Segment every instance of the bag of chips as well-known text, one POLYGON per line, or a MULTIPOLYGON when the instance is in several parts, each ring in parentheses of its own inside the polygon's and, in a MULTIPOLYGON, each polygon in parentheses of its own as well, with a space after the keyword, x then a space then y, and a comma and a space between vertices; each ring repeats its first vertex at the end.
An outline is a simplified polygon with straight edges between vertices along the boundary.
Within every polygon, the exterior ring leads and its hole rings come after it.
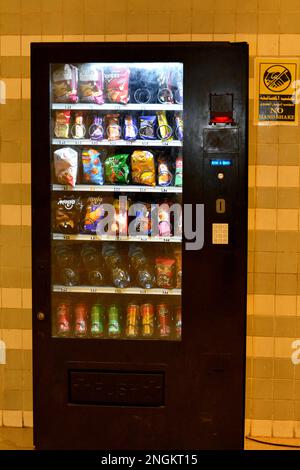
POLYGON ((70 111, 56 111, 55 116, 55 118, 54 133, 57 138, 66 139, 69 137, 69 133, 70 115, 70 111))
POLYGON ((129 83, 130 69, 126 67, 112 67, 109 71, 105 72, 105 83, 106 95, 109 102, 114 103, 127 104, 129 100, 129 83))
POLYGON ((133 116, 129 115, 126 115, 124 118, 124 139, 127 140, 134 140, 137 138, 138 132, 137 126, 136 124, 136 120, 133 116))
POLYGON ((73 149, 69 147, 64 147, 59 149, 54 152, 54 165, 55 173, 58 183, 65 185, 75 186, 76 182, 78 166, 78 153, 73 149))
POLYGON ((175 180, 175 186, 182 186, 183 178, 183 165, 182 156, 178 155, 180 156, 177 156, 176 161, 175 180))
POLYGON ((111 156, 106 159, 104 166, 105 168, 105 182, 112 184, 128 184, 129 180, 129 167, 127 161, 129 154, 120 154, 118 155, 111 156))
POLYGON ((100 185, 103 185, 104 181, 103 174, 103 169, 100 157, 100 153, 94 149, 84 149, 82 152, 83 179, 85 183, 100 185))
POLYGON ((54 209, 55 213, 54 222, 55 229, 59 232, 69 234, 79 233, 81 227, 81 223, 82 211, 83 205, 80 197, 76 197, 73 195, 64 197, 60 197, 57 201, 54 201, 55 206, 54 209))
POLYGON ((53 102, 68 103, 77 103, 78 101, 77 89, 78 85, 78 69, 72 65, 66 64, 61 66, 53 72, 52 81, 52 86, 53 102))
POLYGON ((79 87, 81 103, 82 102, 100 104, 104 104, 104 73, 98 64, 82 64, 79 69, 79 87))
POLYGON ((139 134, 142 140, 152 140, 156 139, 156 135, 157 117, 155 116, 140 116, 139 119, 139 134))
POLYGON ((170 170, 170 163, 168 159, 164 156, 160 156, 158 159, 158 185, 161 186, 167 186, 171 185, 173 177, 172 173, 170 170))
POLYGON ((119 140, 121 137, 121 128, 119 124, 119 114, 109 114, 105 116, 106 122, 106 132, 108 140, 119 140))
POLYGON ((157 135, 159 139, 166 140, 171 140, 173 131, 171 127, 168 123, 165 111, 158 111, 157 114, 158 124, 157 131, 157 135))
POLYGON ((132 153, 131 157, 131 161, 132 179, 133 183, 141 185, 155 186, 155 165, 154 158, 153 154, 149 151, 143 150, 137 150, 132 153))
POLYGON ((105 212, 102 204, 104 200, 100 197, 89 197, 86 202, 85 216, 83 228, 84 232, 91 233, 96 233, 98 224, 100 220, 104 218, 105 212))
POLYGON ((172 288, 174 284, 175 263, 175 259, 170 258, 160 257, 161 258, 156 258, 155 262, 156 280, 157 286, 161 288, 172 288))

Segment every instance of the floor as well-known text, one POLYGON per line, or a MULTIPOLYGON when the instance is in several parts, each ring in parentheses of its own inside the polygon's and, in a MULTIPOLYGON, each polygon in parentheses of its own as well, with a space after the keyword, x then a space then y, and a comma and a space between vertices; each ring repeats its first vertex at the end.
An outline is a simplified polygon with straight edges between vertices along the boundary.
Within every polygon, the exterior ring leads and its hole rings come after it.
MULTIPOLYGON (((33 434, 32 429, 28 428, 14 428, 2 427, 0 430, 0 450, 29 450, 33 449, 33 434)), ((267 445, 250 440, 246 439, 245 442, 245 450, 300 450, 300 439, 261 438, 260 440, 266 441, 267 445), (282 447, 271 445, 275 442, 283 445, 286 447, 282 447), (294 448, 288 446, 299 446, 299 449, 294 448)))

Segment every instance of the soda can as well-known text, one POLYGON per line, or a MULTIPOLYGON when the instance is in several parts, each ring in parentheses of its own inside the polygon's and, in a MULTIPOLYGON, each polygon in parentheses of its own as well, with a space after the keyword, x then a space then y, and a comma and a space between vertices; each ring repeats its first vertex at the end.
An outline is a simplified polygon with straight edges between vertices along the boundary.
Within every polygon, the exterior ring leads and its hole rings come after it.
POLYGON ((68 336, 71 330, 71 323, 70 304, 68 303, 61 303, 57 306, 56 313, 56 320, 57 334, 60 336, 68 336))
POLYGON ((108 336, 113 338, 118 337, 119 337, 121 333, 120 314, 120 309, 118 305, 116 304, 111 304, 108 308, 108 336))
POLYGON ((154 332, 154 309, 152 304, 150 303, 144 303, 146 304, 142 304, 140 310, 141 314, 142 330, 142 336, 145 337, 152 336, 154 332))
POLYGON ((130 303, 127 308, 126 325, 126 336, 129 337, 137 337, 138 333, 139 319, 139 307, 138 305, 134 303, 130 303))
POLYGON ((177 339, 181 339, 182 329, 182 319, 181 308, 179 305, 176 309, 175 316, 175 334, 177 339))
POLYGON ((161 337, 168 337, 170 334, 170 315, 168 306, 164 303, 162 303, 157 305, 156 314, 158 335, 161 337))
POLYGON ((90 316, 90 332, 92 336, 104 337, 104 321, 105 320, 104 313, 104 306, 101 304, 95 304, 91 307, 90 316))
POLYGON ((74 309, 75 319, 75 336, 79 337, 86 336, 87 334, 87 325, 88 311, 87 304, 83 303, 80 303, 76 304, 74 309))

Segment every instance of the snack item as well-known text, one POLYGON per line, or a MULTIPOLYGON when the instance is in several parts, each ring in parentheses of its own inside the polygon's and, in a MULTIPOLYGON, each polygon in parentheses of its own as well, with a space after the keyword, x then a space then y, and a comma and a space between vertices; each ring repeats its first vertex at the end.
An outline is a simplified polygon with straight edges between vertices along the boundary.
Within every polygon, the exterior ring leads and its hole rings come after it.
POLYGON ((75 139, 80 139, 84 138, 85 134, 86 134, 86 130, 85 126, 83 122, 83 113, 81 112, 76 112, 75 115, 75 122, 72 127, 71 130, 72 137, 75 139))
POLYGON ((99 286, 103 285, 104 279, 104 275, 103 264, 101 259, 100 250, 93 246, 85 243, 82 247, 80 254, 81 262, 83 270, 85 276, 85 280, 88 285, 99 286))
POLYGON ((183 176, 183 165, 182 156, 178 155, 176 159, 176 163, 175 178, 175 186, 182 186, 183 176))
POLYGON ((105 116, 106 124, 106 132, 108 140, 119 140, 121 137, 121 128, 119 124, 119 114, 109 114, 105 116))
POLYGON ((118 183, 116 184, 128 184, 129 180, 129 167, 127 161, 129 154, 120 154, 118 155, 111 156, 106 159, 104 166, 105 168, 105 182, 112 184, 118 183))
POLYGON ((168 123, 165 111, 158 111, 157 114, 158 125, 157 130, 157 136, 159 139, 166 140, 171 140, 173 131, 171 127, 168 123))
POLYGON ((124 139, 127 140, 134 140, 137 138, 138 132, 136 120, 132 115, 126 115, 124 118, 124 139))
POLYGON ((82 102, 100 104, 104 104, 104 75, 103 71, 98 64, 82 64, 79 69, 79 90, 81 103, 82 102))
POLYGON ((87 327, 88 311, 87 304, 85 303, 80 303, 76 304, 74 309, 75 321, 75 336, 80 337, 85 336, 87 333, 87 327))
POLYGON ((170 328, 170 315, 168 306, 164 303, 162 303, 157 305, 156 309, 157 329, 159 338, 160 337, 166 337, 170 336, 171 329, 170 328))
POLYGON ((77 91, 78 83, 78 70, 74 65, 65 64, 56 69, 53 73, 52 78, 52 85, 53 101, 63 103, 77 103, 78 101, 77 91))
POLYGON ((135 202, 130 209, 130 213, 136 217, 130 222, 129 228, 129 235, 131 236, 142 235, 146 235, 144 236, 150 235, 151 231, 151 204, 142 202, 135 202))
POLYGON ((135 272, 136 281, 138 285, 146 289, 152 288, 155 282, 155 278, 153 274, 151 269, 149 268, 148 261, 144 253, 143 249, 139 246, 132 244, 129 248, 129 253, 130 263, 132 268, 135 272))
POLYGON ((54 152, 54 165, 55 173, 58 183, 65 185, 69 185, 73 187, 75 186, 76 182, 78 166, 78 153, 73 149, 69 147, 64 147, 59 149, 54 152))
POLYGON ((71 323, 70 304, 68 303, 61 303, 57 306, 56 313, 56 326, 57 334, 60 336, 68 336, 71 330, 71 323))
POLYGON ((183 102, 183 69, 181 65, 174 70, 173 68, 172 75, 172 81, 173 93, 174 99, 176 104, 182 104, 183 102))
POLYGON ((104 138, 104 129, 103 118, 100 116, 96 115, 93 117, 93 121, 89 128, 89 135, 92 140, 103 140, 104 138))
POLYGON ((166 237, 170 237, 171 235, 170 211, 169 205, 168 203, 164 203, 159 205, 158 210, 158 222, 159 236, 166 237))
POLYGON ((80 197, 76 197, 73 195, 61 197, 55 202, 55 229, 59 232, 69 234, 75 233, 79 233, 81 223, 81 219, 82 209, 83 205, 80 197))
POLYGON ((126 336, 135 338, 138 334, 139 318, 139 307, 136 303, 132 302, 127 306, 126 319, 126 336))
POLYGON ((161 186, 169 186, 172 182, 173 176, 171 171, 170 170, 170 163, 168 159, 164 156, 160 156, 158 159, 158 185, 161 186))
POLYGON ((183 139, 183 121, 181 113, 175 113, 175 134, 178 140, 182 141, 183 139))
POLYGON ((154 331, 154 309, 153 304, 149 303, 146 303, 141 305, 140 310, 141 321, 142 325, 142 329, 141 333, 143 337, 148 337, 153 335, 154 331))
POLYGON ((143 150, 137 150, 132 153, 131 158, 132 181, 137 184, 151 186, 155 186, 155 167, 154 158, 153 154, 149 151, 143 150))
POLYGON ((54 133, 57 138, 67 139, 69 136, 69 131, 70 115, 70 111, 56 111, 55 116, 55 120, 54 133))
POLYGON ((100 157, 100 153, 94 149, 84 149, 82 152, 83 179, 85 183, 100 185, 103 185, 104 181, 103 169, 100 157))
POLYGON ((167 68, 161 69, 159 71, 158 80, 159 88, 157 96, 158 101, 163 104, 170 103, 174 103, 173 95, 172 90, 172 73, 171 69, 166 67, 167 68))
POLYGON ((176 261, 176 273, 175 284, 176 288, 181 288, 182 286, 182 256, 181 251, 180 249, 176 249, 174 252, 174 256, 176 261))
POLYGON ((172 288, 174 283, 175 260, 176 259, 161 257, 155 259, 156 278, 157 286, 161 288, 172 288))
POLYGON ((139 134, 141 138, 141 139, 148 140, 152 140, 156 139, 156 135, 157 117, 155 116, 140 116, 139 119, 139 134))
POLYGON ((55 247, 54 251, 58 270, 57 274, 59 283, 60 283, 66 286, 79 285, 79 265, 76 252, 73 246, 68 245, 64 243, 58 243, 55 247))
POLYGON ((181 339, 182 329, 182 317, 181 308, 179 305, 176 309, 175 316, 175 334, 177 339, 181 339))
POLYGON ((86 204, 86 210, 83 228, 85 232, 92 233, 96 233, 98 224, 100 220, 104 218, 105 212, 102 203, 103 201, 101 197, 88 197, 86 204))
POLYGON ((102 254, 104 258, 108 272, 109 270, 111 280, 114 286, 119 288, 123 288, 127 287, 130 282, 130 276, 126 270, 123 266, 122 259, 116 248, 114 244, 110 243, 107 243, 102 245, 102 254))
POLYGON ((110 70, 105 72, 105 84, 106 94, 108 101, 112 103, 116 103, 127 104, 129 100, 129 83, 130 69, 126 67, 111 67, 110 70))
POLYGON ((128 207, 127 198, 125 197, 122 197, 114 199, 113 204, 115 211, 115 215, 113 224, 111 228, 112 234, 115 235, 123 236, 127 236, 128 230, 128 207))
POLYGON ((108 308, 108 336, 111 337, 119 337, 121 333, 121 326, 120 322, 121 318, 120 311, 120 307, 116 304, 111 304, 108 308))

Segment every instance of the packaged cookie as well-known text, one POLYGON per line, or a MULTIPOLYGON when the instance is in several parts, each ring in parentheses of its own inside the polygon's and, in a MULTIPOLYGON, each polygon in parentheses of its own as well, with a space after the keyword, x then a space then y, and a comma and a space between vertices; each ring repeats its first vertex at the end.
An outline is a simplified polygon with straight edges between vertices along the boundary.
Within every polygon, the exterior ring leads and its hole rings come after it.
POLYGON ((82 64, 79 69, 79 87, 80 101, 87 103, 104 104, 104 73, 102 68, 97 64, 82 64))
POLYGON ((70 64, 66 64, 59 67, 53 72, 52 77, 52 94, 53 102, 64 103, 78 103, 78 94, 77 90, 78 86, 78 68, 70 64))
POLYGON ((103 169, 101 160, 101 156, 99 152, 92 148, 90 149, 84 149, 81 154, 82 159, 83 179, 84 183, 99 185, 103 185, 104 181, 103 169))
POLYGON ((61 197, 54 201, 54 226, 55 230, 61 233, 72 234, 79 233, 81 225, 83 204, 81 198, 71 195, 69 196, 61 197))
POLYGON ((131 161, 132 179, 133 183, 141 185, 155 186, 155 168, 154 155, 150 151, 142 150, 137 150, 132 153, 131 157, 131 161))
POLYGON ((73 149, 69 147, 64 147, 59 149, 54 152, 54 166, 56 178, 59 184, 69 185, 74 187, 76 183, 78 167, 78 153, 73 149))

